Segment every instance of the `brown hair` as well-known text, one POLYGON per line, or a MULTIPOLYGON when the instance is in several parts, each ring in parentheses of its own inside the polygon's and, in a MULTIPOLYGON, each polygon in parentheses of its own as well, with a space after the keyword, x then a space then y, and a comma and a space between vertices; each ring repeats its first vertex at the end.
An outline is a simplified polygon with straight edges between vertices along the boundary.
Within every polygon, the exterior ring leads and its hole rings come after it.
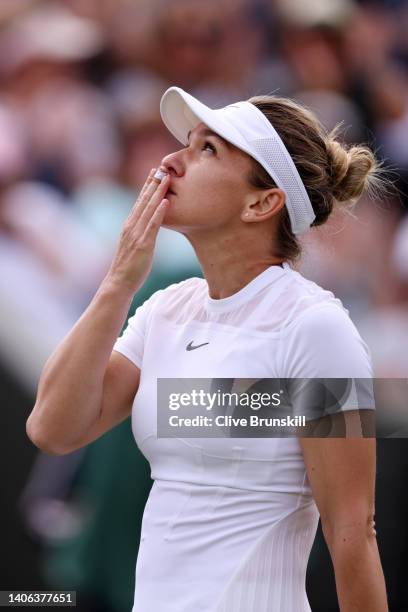
MULTIPOLYGON (((294 162, 306 189, 316 216, 312 226, 321 225, 327 220, 336 202, 354 204, 364 192, 375 193, 382 189, 381 167, 370 148, 364 145, 347 146, 337 140, 341 125, 337 125, 331 132, 326 131, 312 112, 300 104, 290 99, 272 96, 256 96, 248 100, 263 112, 278 133, 294 162)), ((283 207, 277 231, 277 255, 288 260, 296 260, 301 254, 300 244, 292 231, 287 208, 283 207)), ((269 189, 276 186, 272 178, 257 161, 252 159, 252 169, 249 176, 250 185, 260 189, 269 189)))

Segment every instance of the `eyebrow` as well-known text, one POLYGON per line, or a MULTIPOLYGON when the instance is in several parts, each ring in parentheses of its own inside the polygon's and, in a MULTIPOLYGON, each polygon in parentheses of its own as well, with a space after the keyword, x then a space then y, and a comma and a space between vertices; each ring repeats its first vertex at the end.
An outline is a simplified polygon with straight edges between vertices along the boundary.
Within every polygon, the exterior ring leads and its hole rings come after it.
MULTIPOLYGON (((227 149, 232 150, 232 145, 226 140, 217 134, 213 131, 207 128, 203 130, 198 133, 202 136, 212 136, 214 137, 222 143, 227 149)), ((192 130, 190 130, 187 135, 187 141, 189 142, 192 130)))

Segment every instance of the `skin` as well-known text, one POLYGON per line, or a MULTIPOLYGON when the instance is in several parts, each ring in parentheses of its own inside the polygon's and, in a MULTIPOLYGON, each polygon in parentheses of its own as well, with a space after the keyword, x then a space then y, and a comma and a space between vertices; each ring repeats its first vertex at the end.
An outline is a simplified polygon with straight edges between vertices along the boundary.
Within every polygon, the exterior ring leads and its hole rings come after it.
POLYGON ((334 569, 340 612, 388 612, 388 607, 385 583, 377 544, 374 515, 375 509, 376 441, 374 436, 375 426, 372 411, 352 411, 332 417, 325 418, 344 420, 347 431, 347 437, 337 437, 319 438, 319 422, 311 423, 309 434, 313 437, 298 438, 303 453, 307 475, 320 516, 323 532, 331 557, 334 569), (364 435, 372 437, 362 437, 362 430, 366 430, 364 435))
MULTIPOLYGON (((207 135, 205 125, 200 124, 191 132, 189 146, 163 158, 161 168, 169 174, 161 183, 155 178, 152 170, 124 226, 111 267, 91 303, 74 327, 49 358, 41 376, 36 403, 27 423, 27 434, 36 446, 45 452, 59 455, 69 453, 95 440, 129 416, 140 379, 140 369, 132 362, 112 349, 123 325, 134 293, 140 288, 150 272, 157 233, 161 225, 182 232, 194 247, 209 287, 210 296, 216 299, 231 296, 268 267, 282 261, 272 253, 278 218, 284 204, 284 194, 281 189, 257 190, 246 181, 251 163, 247 155, 214 135, 207 135)), ((385 586, 374 529, 375 440, 356 436, 345 438, 319 438, 317 429, 316 437, 300 438, 307 474, 321 517, 323 530, 333 563, 341 612, 384 612, 388 610, 385 586)))

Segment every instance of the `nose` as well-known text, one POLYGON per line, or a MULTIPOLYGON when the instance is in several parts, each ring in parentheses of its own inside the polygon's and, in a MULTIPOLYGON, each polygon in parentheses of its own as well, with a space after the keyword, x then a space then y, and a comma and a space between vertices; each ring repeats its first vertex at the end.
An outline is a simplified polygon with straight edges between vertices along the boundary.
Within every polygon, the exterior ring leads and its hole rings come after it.
POLYGON ((183 175, 185 166, 182 155, 183 149, 169 154, 162 158, 162 162, 160 168, 170 174, 170 176, 179 177, 183 175))

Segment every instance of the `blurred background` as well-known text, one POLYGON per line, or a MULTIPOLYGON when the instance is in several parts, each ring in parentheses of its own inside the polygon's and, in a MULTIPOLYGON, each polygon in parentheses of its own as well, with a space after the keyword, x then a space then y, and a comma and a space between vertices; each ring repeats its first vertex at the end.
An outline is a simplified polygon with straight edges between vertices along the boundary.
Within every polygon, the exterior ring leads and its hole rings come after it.
MULTIPOLYGON (((131 609, 140 520, 150 485, 148 466, 132 440, 129 419, 85 449, 57 458, 38 453, 25 435, 25 422, 33 406, 39 374, 48 356, 85 309, 107 271, 123 223, 149 171, 166 154, 180 147, 160 122, 159 101, 167 86, 178 85, 214 107, 266 93, 293 97, 308 105, 329 129, 342 120, 346 142, 367 142, 394 172, 395 190, 380 201, 361 199, 353 215, 336 213, 327 225, 311 230, 304 241, 303 273, 340 297, 370 348, 377 378, 406 378, 408 374, 408 180, 408 2, 404 0, 66 0, 0 0, 0 376, 2 393, 1 488, 0 522, 1 530, 0 589, 77 589, 79 609, 89 612, 125 612, 131 609)), ((408 560, 407 510, 408 458, 406 439, 378 440, 377 533, 392 611, 408 610, 408 589, 405 578, 408 560)), ((131 312, 155 290, 201 272, 192 249, 184 237, 162 228, 159 234, 152 273, 132 304, 131 312)), ((313 612, 338 611, 330 560, 319 530, 309 564, 307 588, 313 612)))

